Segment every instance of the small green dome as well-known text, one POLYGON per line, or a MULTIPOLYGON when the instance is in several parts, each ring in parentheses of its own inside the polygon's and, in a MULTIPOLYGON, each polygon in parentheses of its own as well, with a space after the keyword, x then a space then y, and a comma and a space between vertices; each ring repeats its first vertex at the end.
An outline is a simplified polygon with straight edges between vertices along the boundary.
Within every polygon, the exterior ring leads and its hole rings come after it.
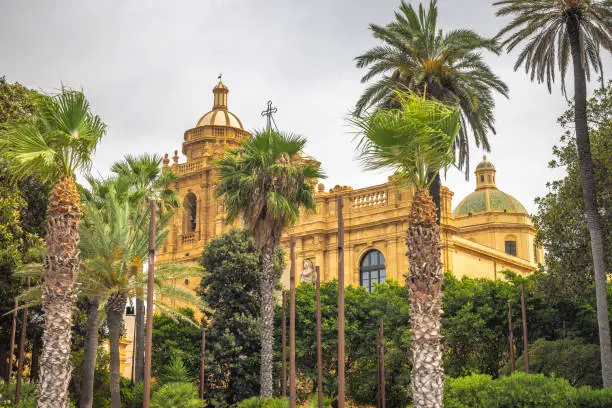
POLYGON ((453 215, 458 216, 483 212, 499 212, 501 211, 511 213, 528 214, 523 205, 513 197, 495 188, 487 188, 475 191, 464 198, 454 210, 453 215))

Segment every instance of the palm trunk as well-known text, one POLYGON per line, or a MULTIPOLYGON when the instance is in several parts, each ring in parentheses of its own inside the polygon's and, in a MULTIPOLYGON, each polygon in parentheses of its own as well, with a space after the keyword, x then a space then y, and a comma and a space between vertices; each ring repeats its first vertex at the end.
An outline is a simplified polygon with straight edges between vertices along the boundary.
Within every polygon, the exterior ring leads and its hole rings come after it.
POLYGON ((587 120, 587 101, 586 80, 580 48, 580 30, 578 22, 574 16, 569 16, 567 26, 573 60, 575 93, 574 98, 576 141, 580 166, 583 201, 590 235, 592 256, 595 275, 596 297, 603 385, 605 387, 612 387, 612 351, 608 313, 608 305, 606 287, 606 274, 607 268, 605 258, 602 221, 597 209, 596 198, 596 191, 587 120))
POLYGON ((273 391, 273 347, 274 313, 274 301, 273 292, 275 284, 274 261, 274 243, 271 239, 262 247, 261 254, 262 276, 260 290, 261 288, 261 360, 260 383, 260 394, 262 398, 267 398, 272 397, 273 391))
POLYGON ((109 330, 110 354, 110 382, 111 408, 121 408, 120 387, 120 381, 121 377, 120 370, 120 340, 122 324, 123 314, 127 300, 125 296, 118 296, 116 295, 110 298, 106 306, 107 322, 109 330))
POLYGON ((440 195, 441 187, 441 180, 440 176, 438 171, 438 173, 429 175, 429 180, 433 179, 430 185, 429 189, 429 193, 436 207, 436 216, 437 224, 440 225, 441 213, 441 193, 440 195))
POLYGON ((413 199, 407 236, 407 255, 409 259, 410 273, 407 283, 409 289, 410 307, 410 320, 412 333, 411 350, 413 365, 411 376, 414 408, 437 408, 442 406, 444 379, 440 333, 442 310, 442 287, 443 279, 439 229, 436 222, 436 208, 430 195, 424 190, 417 190, 413 199))
POLYGON ((82 376, 80 391, 79 408, 91 408, 93 403, 93 396, 94 380, 98 342, 98 328, 97 321, 99 313, 100 297, 88 298, 88 316, 86 332, 83 355, 82 376))
POLYGON ((46 236, 47 254, 44 261, 45 267, 44 273, 42 306, 44 315, 43 347, 40 365, 40 384, 37 408, 68 408, 68 390, 71 374, 70 354, 71 348, 72 306, 75 300, 74 285, 78 268, 78 252, 80 213, 80 203, 76 185, 72 177, 68 176, 61 179, 54 187, 51 193, 47 214, 46 236))
POLYGON ((145 309, 143 297, 143 290, 139 290, 139 295, 137 296, 135 308, 135 330, 134 339, 135 343, 134 370, 134 381, 136 382, 143 381, 144 372, 145 334, 145 309))

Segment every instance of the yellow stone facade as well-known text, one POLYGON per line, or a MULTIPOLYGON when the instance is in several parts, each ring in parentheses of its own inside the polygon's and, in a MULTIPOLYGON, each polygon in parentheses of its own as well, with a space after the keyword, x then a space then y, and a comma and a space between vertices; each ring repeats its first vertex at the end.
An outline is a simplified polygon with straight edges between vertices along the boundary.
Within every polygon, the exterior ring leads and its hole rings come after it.
MULTIPOLYGON (((358 189, 345 186, 336 186, 328 190, 321 184, 316 185, 317 213, 302 213, 295 226, 288 228, 281 241, 286 249, 291 235, 296 239, 297 280, 310 279, 312 266, 320 266, 323 281, 337 278, 337 197, 342 196, 344 204, 343 211, 345 226, 345 281, 348 286, 362 284, 360 267, 365 254, 374 249, 383 254, 386 278, 402 282, 408 269, 405 240, 407 221, 413 194, 410 189, 402 189, 390 180, 384 184, 358 189)), ((466 197, 452 212, 452 193, 447 187, 442 187, 441 220, 442 255, 445 267, 458 276, 500 278, 499 272, 508 269, 524 274, 532 272, 543 259, 542 249, 535 246, 535 229, 523 206, 512 197, 502 192, 495 186, 495 168, 485 158, 475 171, 477 186, 475 192, 466 197)), ((213 109, 201 117, 194 128, 185 131, 182 149, 184 161, 175 150, 171 163, 166 153, 163 167, 179 176, 174 188, 183 204, 172 221, 171 232, 158 253, 158 262, 181 261, 194 261, 200 256, 206 243, 231 228, 225 221, 222 203, 216 199, 214 192, 217 181, 214 161, 228 149, 238 147, 249 135, 236 115, 228 110, 228 88, 221 82, 213 89, 213 109)), ((288 287, 288 268, 281 280, 288 287)), ((195 288, 200 282, 184 282, 188 287, 195 288)))

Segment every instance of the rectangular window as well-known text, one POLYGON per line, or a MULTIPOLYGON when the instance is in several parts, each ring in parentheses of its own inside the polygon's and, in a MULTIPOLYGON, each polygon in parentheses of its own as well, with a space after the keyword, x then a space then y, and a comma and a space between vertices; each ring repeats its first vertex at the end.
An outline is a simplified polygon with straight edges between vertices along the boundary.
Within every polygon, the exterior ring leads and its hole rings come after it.
POLYGON ((505 252, 510 255, 515 256, 517 256, 516 241, 505 241, 505 252))
POLYGON ((533 244, 533 249, 534 263, 538 263, 537 252, 537 248, 536 244, 533 244))

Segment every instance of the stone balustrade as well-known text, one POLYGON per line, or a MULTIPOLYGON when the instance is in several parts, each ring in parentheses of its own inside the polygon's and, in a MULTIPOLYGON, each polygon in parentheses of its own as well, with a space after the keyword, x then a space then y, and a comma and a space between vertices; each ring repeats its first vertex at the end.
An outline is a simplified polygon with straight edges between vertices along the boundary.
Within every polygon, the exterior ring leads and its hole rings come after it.
POLYGON ((195 161, 191 161, 184 163, 178 165, 178 170, 177 172, 178 176, 182 176, 200 171, 204 166, 204 160, 193 160, 195 161))
POLYGON ((191 243, 195 242, 195 233, 191 232, 193 233, 186 233, 182 235, 182 243, 183 245, 188 244, 193 244, 191 243))
POLYGON ((388 194, 387 190, 381 190, 362 192, 364 190, 355 190, 349 196, 350 202, 351 200, 353 210, 359 210, 376 208, 383 207, 388 205, 388 194))

